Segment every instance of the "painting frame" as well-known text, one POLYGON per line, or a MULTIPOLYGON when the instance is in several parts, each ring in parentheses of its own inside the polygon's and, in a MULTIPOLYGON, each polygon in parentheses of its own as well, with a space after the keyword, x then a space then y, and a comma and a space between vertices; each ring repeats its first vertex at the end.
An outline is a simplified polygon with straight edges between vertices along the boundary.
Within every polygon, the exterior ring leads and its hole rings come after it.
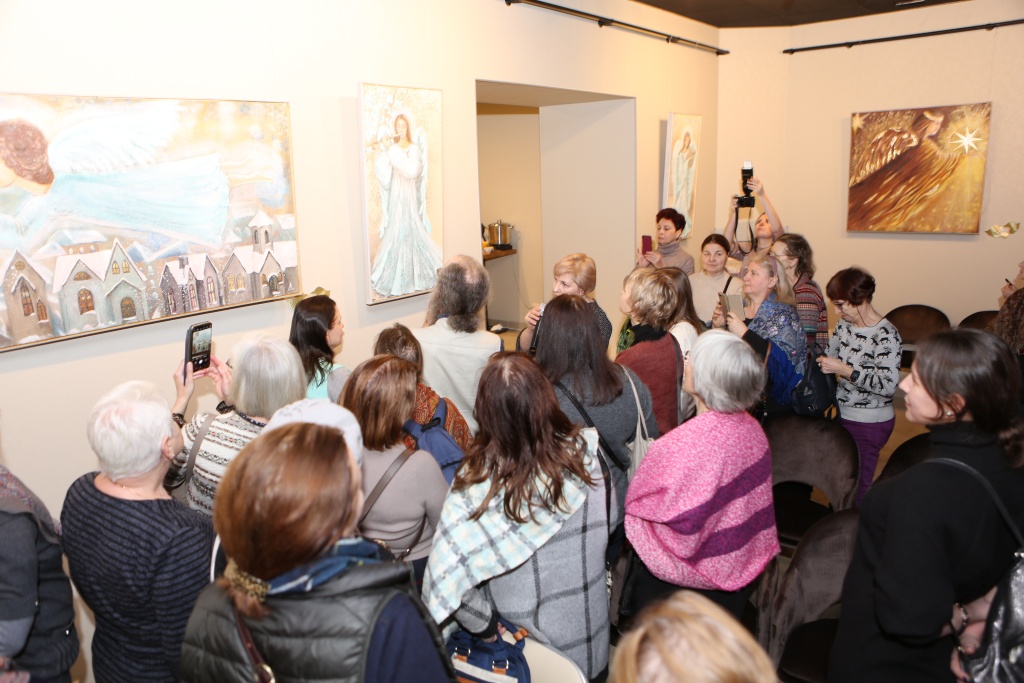
POLYGON ((847 232, 862 233, 960 234, 975 235, 979 233, 991 118, 991 102, 852 113, 850 120, 850 158, 847 209, 847 232))
POLYGON ((0 301, 0 351, 7 351, 184 317, 300 296, 302 289, 299 269, 289 103, 283 102, 17 94, 0 94, 0 273, 5 289, 0 301))
POLYGON ((692 232, 694 221, 694 213, 699 160, 701 121, 701 115, 669 113, 667 121, 663 185, 662 208, 673 208, 685 217, 687 223, 680 238, 687 238, 692 232))
POLYGON ((366 305, 375 305, 422 295, 432 291, 437 280, 437 272, 443 264, 444 207, 443 138, 443 95, 440 89, 406 86, 394 86, 362 82, 359 87, 361 152, 362 162, 366 305))

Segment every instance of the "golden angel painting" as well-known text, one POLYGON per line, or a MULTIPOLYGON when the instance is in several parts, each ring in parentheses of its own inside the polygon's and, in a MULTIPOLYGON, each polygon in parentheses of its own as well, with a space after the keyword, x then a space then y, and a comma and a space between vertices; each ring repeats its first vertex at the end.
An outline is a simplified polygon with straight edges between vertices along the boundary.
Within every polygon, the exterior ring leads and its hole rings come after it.
POLYGON ((436 274, 442 263, 441 91, 363 84, 361 94, 367 236, 369 278, 368 303, 374 304, 431 291, 436 283, 436 274))
POLYGON ((847 231, 977 234, 979 226, 992 103, 859 113, 851 116, 851 149, 847 231))

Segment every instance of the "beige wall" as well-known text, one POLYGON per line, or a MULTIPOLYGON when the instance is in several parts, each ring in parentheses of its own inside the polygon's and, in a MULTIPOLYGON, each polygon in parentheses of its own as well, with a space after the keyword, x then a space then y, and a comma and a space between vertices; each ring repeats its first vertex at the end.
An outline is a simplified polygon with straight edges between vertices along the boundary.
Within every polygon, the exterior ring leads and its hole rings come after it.
MULTIPOLYGON (((303 288, 326 287, 340 304, 347 331, 341 361, 352 367, 368 355, 374 334, 394 321, 421 325, 426 299, 422 297, 371 307, 366 306, 357 84, 362 82, 440 88, 444 95, 444 253, 479 253, 480 196, 477 163, 476 79, 614 94, 635 99, 635 163, 623 171, 637 187, 637 202, 617 228, 629 235, 640 219, 646 229, 658 207, 664 121, 669 110, 703 115, 706 123, 716 120, 718 58, 692 49, 524 6, 507 7, 501 0, 266 0, 262 2, 189 0, 168 4, 105 0, 86 3, 9 0, 0 4, 0 92, 288 101, 291 105, 293 160, 303 288)), ((96 467, 83 432, 89 409, 102 392, 127 379, 150 379, 172 397, 171 373, 182 354, 184 330, 195 317, 0 354, 0 458, 37 491, 53 512, 59 512, 67 486, 79 475, 96 467)), ((241 335, 256 330, 285 336, 292 311, 285 302, 211 314, 215 352, 226 357, 241 335)), ((561 0, 565 4, 712 44, 719 31, 628 0, 561 0)), ((711 216, 713 189, 708 182, 699 189, 698 211, 711 216)), ((702 178, 714 178, 714 152, 707 148, 702 178)), ((210 409, 217 402, 207 390, 192 406, 210 409)), ((91 624, 82 622, 87 648, 91 624)))
POLYGON ((491 276, 493 294, 488 309, 489 320, 522 325, 525 314, 533 305, 545 299, 548 280, 543 269, 543 225, 541 203, 540 116, 535 110, 531 113, 506 113, 484 114, 477 117, 481 223, 486 225, 500 219, 514 225, 513 244, 519 254, 489 261, 486 266, 491 276))
POLYGON ((1024 219, 1024 203, 1018 182, 1024 150, 1024 26, 790 55, 781 54, 782 49, 1019 19, 1021 3, 1015 0, 977 0, 931 8, 796 28, 727 30, 722 32, 722 46, 735 52, 719 61, 719 149, 716 197, 717 225, 724 226, 729 195, 736 192, 741 161, 752 160, 786 226, 807 236, 813 246, 822 287, 836 270, 856 264, 868 268, 878 279, 877 306, 882 313, 904 303, 926 303, 944 310, 954 324, 973 311, 998 308, 999 289, 1005 277, 1013 278, 1024 255, 1024 232, 1004 240, 987 236, 883 235, 847 234, 845 229, 849 152, 850 115, 854 112, 992 101, 992 116, 980 229, 1024 219))

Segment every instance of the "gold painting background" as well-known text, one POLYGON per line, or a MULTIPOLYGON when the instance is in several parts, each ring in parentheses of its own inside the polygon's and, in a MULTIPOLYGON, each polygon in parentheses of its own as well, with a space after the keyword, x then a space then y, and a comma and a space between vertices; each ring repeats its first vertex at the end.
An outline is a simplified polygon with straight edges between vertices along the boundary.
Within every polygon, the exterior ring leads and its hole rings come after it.
MULTIPOLYGON (((851 115, 850 191, 847 230, 852 231, 977 234, 979 226, 989 134, 991 103, 973 104, 861 113, 851 115), (937 176, 927 172, 913 173, 913 167, 896 168, 898 159, 894 158, 861 181, 862 188, 855 187, 854 180, 874 155, 873 142, 881 135, 896 131, 907 134, 916 118, 924 112, 943 119, 941 125, 933 137, 936 152, 945 155, 955 164, 952 173, 937 183, 937 176), (886 194, 927 193, 934 185, 934 192, 914 202, 909 212, 885 209, 886 194), (854 206, 854 196, 864 197, 864 201, 854 206), (863 216, 871 213, 870 220, 857 220, 856 215, 863 216), (867 182, 874 185, 865 191, 867 182), (865 207, 872 202, 876 202, 875 206, 865 207)), ((928 164, 918 164, 918 170, 923 171, 928 164)), ((923 152, 919 143, 916 152, 923 152)))

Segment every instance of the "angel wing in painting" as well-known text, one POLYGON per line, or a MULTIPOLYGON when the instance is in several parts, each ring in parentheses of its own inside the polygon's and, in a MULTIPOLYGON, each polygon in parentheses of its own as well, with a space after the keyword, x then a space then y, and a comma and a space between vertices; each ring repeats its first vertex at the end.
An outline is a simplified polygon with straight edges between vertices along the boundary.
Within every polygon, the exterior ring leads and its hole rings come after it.
POLYGON ((848 221, 848 229, 859 231, 896 230, 925 207, 933 196, 953 174, 963 159, 963 155, 945 152, 936 141, 936 136, 943 124, 944 116, 922 111, 907 129, 887 129, 877 134, 859 158, 851 166, 848 221))
POLYGON ((78 120, 48 141, 40 128, 23 118, 0 121, 0 188, 18 188, 21 196, 8 196, 0 211, 0 245, 18 247, 39 244, 60 227, 87 224, 159 232, 194 241, 218 243, 225 227, 229 200, 227 182, 215 153, 173 160, 161 159, 161 153, 179 129, 180 104, 169 101, 131 103, 118 112, 97 112, 84 108, 78 120))
POLYGON ((430 238, 430 223, 427 216, 428 142, 426 133, 421 127, 413 132, 410 113, 402 112, 394 120, 394 133, 386 138, 390 143, 378 154, 375 165, 375 173, 381 192, 382 217, 378 233, 381 240, 371 271, 371 285, 377 294, 384 297, 400 296, 430 289, 436 282, 436 273, 443 263, 440 247, 430 238))

